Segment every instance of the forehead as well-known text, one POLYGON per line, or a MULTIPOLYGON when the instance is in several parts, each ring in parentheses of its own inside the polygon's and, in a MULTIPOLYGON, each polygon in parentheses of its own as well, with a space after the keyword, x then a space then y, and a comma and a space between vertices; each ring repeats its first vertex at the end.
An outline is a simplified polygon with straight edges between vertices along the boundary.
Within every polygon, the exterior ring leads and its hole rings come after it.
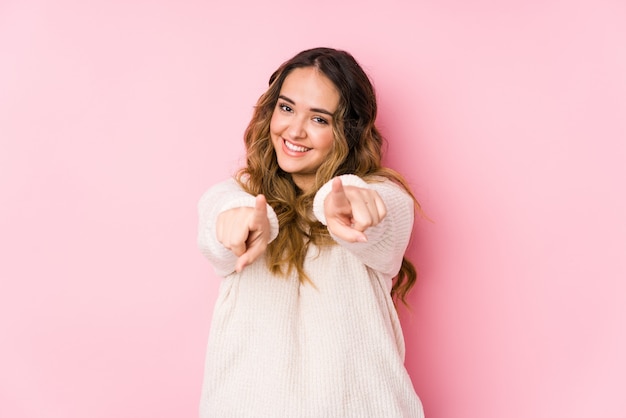
POLYGON ((322 107, 333 112, 336 110, 339 102, 339 93, 333 82, 315 67, 295 68, 285 79, 281 88, 280 94, 285 96, 294 101, 296 105, 301 104, 308 107, 322 107))

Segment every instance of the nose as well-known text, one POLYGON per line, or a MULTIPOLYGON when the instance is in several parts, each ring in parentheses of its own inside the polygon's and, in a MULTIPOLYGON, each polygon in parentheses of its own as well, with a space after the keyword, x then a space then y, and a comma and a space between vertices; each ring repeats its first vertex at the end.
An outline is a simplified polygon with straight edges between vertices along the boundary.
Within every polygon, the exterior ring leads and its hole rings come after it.
POLYGON ((303 117, 293 116, 290 121, 288 131, 290 138, 295 139, 302 138, 306 136, 306 132, 305 125, 306 121, 303 117))

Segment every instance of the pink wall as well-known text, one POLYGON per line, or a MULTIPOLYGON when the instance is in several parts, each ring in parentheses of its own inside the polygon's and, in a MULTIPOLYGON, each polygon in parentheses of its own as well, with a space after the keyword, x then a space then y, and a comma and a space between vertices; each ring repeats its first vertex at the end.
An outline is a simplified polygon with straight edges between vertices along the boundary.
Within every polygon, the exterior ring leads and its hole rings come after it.
POLYGON ((15 418, 195 417, 206 341, 218 281, 195 247, 196 201, 205 188, 228 175, 242 162, 241 134, 268 77, 278 64, 303 48, 325 45, 351 50, 375 80, 381 105, 380 124, 390 143, 387 163, 405 173, 434 223, 419 221, 411 252, 423 276, 411 298, 413 312, 402 312, 409 354, 406 361, 429 418, 626 417, 626 221, 626 47, 626 6, 619 0, 543 1, 358 1, 278 2, 7 0, 0 2, 0 338, 0 416, 15 418))

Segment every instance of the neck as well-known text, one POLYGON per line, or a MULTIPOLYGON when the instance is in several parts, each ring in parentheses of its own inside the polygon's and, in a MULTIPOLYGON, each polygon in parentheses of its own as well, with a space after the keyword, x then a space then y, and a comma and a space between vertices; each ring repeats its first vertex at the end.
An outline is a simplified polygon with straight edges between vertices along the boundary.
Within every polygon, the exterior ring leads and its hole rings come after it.
POLYGON ((304 177, 302 176, 292 175, 292 179, 295 185, 304 193, 310 193, 312 190, 314 186, 315 179, 308 176, 304 177))

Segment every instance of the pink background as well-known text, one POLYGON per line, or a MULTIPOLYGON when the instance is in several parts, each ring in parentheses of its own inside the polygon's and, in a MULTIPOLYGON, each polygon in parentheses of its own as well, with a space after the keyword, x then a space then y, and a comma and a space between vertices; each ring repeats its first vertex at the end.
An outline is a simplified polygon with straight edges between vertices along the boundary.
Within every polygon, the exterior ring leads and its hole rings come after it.
POLYGON ((429 418, 626 417, 626 193, 626 8, 622 0, 538 1, 471 0, 267 2, 4 0, 0 1, 0 416, 15 418, 196 417, 207 334, 218 280, 196 248, 196 201, 207 187, 231 174, 243 161, 242 133, 271 72, 284 60, 304 48, 325 45, 351 50, 374 79, 381 106, 379 124, 391 143, 385 161, 406 175, 433 223, 422 220, 417 224, 411 253, 422 276, 410 300, 413 312, 401 311, 408 349, 407 365, 429 418))

